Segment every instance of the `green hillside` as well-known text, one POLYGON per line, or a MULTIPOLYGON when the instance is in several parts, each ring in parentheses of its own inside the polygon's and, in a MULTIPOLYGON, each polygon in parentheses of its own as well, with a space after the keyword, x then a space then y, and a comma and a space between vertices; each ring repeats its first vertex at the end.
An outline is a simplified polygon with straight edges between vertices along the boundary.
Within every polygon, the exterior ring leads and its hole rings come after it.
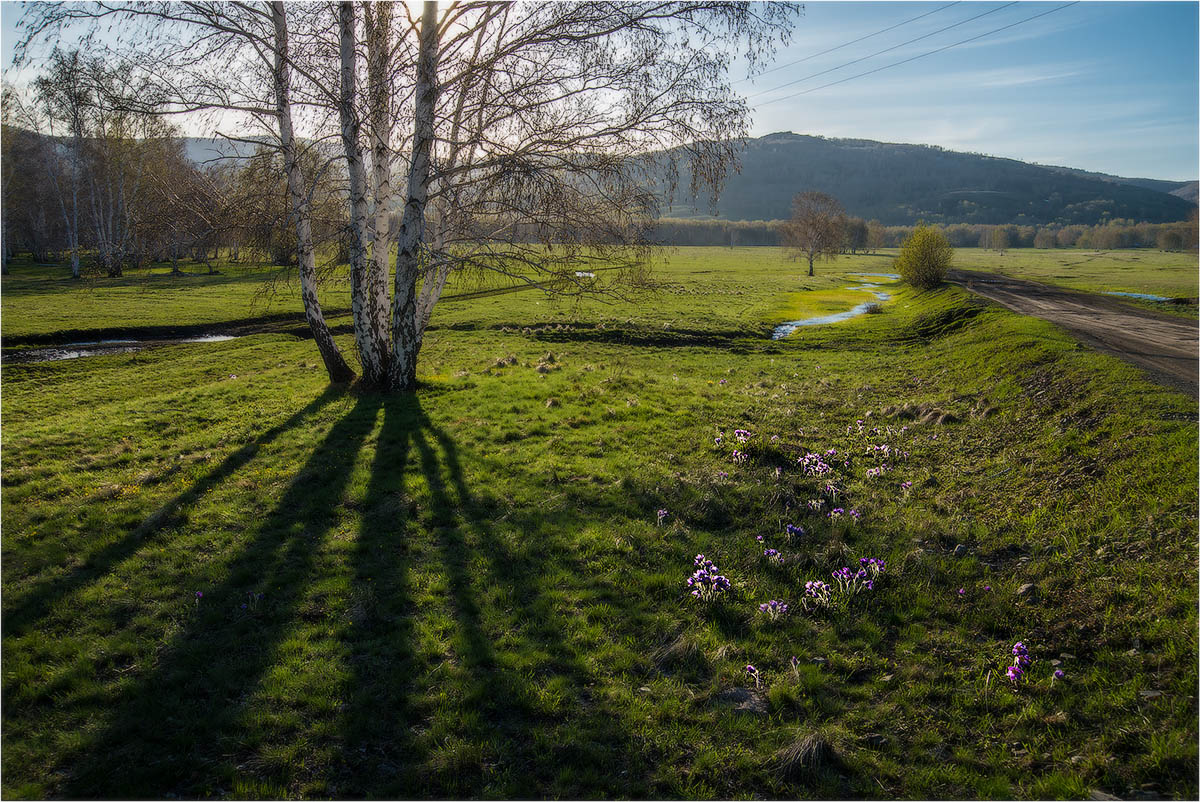
MULTIPOLYGON (((787 218, 792 195, 811 189, 837 196, 850 214, 892 225, 910 224, 922 219, 931 222, 1046 224, 1097 224, 1116 217, 1151 222, 1169 222, 1186 219, 1196 204, 1162 191, 1072 171, 922 145, 897 144, 855 139, 833 139, 780 132, 745 142, 740 174, 731 175, 715 207, 703 200, 682 199, 668 210, 671 217, 715 215, 729 220, 765 220, 787 218)), ((1185 182, 1160 182, 1165 186, 1182 187, 1185 182)))

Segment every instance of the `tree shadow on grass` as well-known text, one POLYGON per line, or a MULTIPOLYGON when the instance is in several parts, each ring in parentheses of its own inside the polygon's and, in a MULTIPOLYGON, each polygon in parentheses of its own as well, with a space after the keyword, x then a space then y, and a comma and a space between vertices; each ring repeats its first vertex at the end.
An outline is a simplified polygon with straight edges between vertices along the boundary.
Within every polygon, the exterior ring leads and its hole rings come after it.
POLYGON ((587 570, 570 546, 584 513, 506 508, 469 490, 456 445, 424 412, 417 397, 365 396, 332 427, 273 509, 227 562, 226 577, 199 600, 181 597, 178 623, 149 669, 95 705, 110 716, 96 734, 76 733, 80 746, 62 754, 57 790, 70 798, 312 794, 340 797, 587 796, 632 794, 650 787, 655 757, 632 739, 621 711, 592 685, 605 685, 611 667, 594 667, 576 644, 572 618, 584 604, 571 577, 587 570), (383 414, 364 498, 345 499, 353 467, 383 414), (362 511, 355 540, 342 552, 339 516, 347 504, 362 511), (348 574, 346 605, 313 603, 348 574), (245 612, 238 605, 259 592, 266 595, 245 612), (447 623, 445 643, 429 634, 447 623), (426 595, 413 593, 418 576, 426 595))
POLYGON ((151 543, 166 530, 186 523, 188 509, 210 490, 226 480, 256 456, 259 450, 324 407, 344 391, 330 387, 299 411, 226 457, 222 462, 187 489, 161 505, 136 528, 90 555, 70 572, 44 580, 19 595, 5 599, 3 625, 6 640, 22 636, 46 616, 54 606, 72 594, 82 590, 114 570, 120 564, 151 543))
POLYGON ((239 773, 238 765, 254 755, 257 738, 275 722, 288 719, 289 711, 256 707, 255 695, 302 612, 317 555, 333 525, 358 453, 375 426, 380 406, 377 399, 363 398, 332 427, 275 506, 238 552, 229 559, 227 576, 219 586, 205 588, 201 599, 182 599, 178 625, 145 675, 123 687, 117 698, 105 705, 113 713, 104 727, 58 764, 66 780, 62 791, 67 797, 110 798, 160 798, 170 793, 185 796, 205 796, 227 791, 239 773), (239 606, 249 598, 253 606, 244 612, 239 606), (265 594, 258 602, 253 593, 265 594))
MULTIPOLYGON (((372 577, 389 598, 388 623, 373 630, 352 630, 347 643, 353 674, 348 712, 343 718, 345 746, 336 794, 351 796, 429 797, 583 795, 629 790, 620 777, 650 773, 643 750, 632 745, 620 717, 589 696, 595 677, 572 642, 568 621, 555 607, 552 584, 566 570, 580 571, 566 542, 542 538, 547 522, 538 510, 504 512, 469 490, 455 442, 426 415, 415 396, 386 402, 371 494, 377 506, 406 493, 395 462, 412 451, 412 466, 426 489, 430 511, 421 521, 390 528, 365 522, 355 554, 357 581, 372 577), (423 539, 424 569, 442 573, 446 608, 453 625, 448 653, 430 656, 415 634, 408 586, 408 548, 394 541, 405 532, 423 539), (528 547, 513 546, 512 532, 527 533, 528 547)), ((550 522, 563 532, 578 531, 573 513, 550 522)))

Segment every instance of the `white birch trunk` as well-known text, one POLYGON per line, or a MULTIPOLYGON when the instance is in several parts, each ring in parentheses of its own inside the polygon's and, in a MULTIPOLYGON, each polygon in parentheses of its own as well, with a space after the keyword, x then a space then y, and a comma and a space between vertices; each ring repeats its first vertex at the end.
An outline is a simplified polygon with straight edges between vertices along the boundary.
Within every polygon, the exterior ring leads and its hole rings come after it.
POLYGON ((349 179, 350 224, 351 236, 350 251, 351 295, 354 330, 362 371, 362 380, 366 386, 384 386, 387 378, 386 353, 386 338, 378 332, 371 315, 370 274, 372 266, 368 254, 367 234, 368 214, 367 177, 360 141, 360 123, 357 115, 355 82, 356 60, 355 6, 346 1, 339 6, 340 62, 340 91, 338 104, 342 138, 349 179))
POLYGON ((416 363, 424 333, 419 324, 416 284, 423 267, 426 213, 432 169, 431 159, 435 128, 435 114, 438 97, 437 76, 438 55, 437 4, 434 0, 424 2, 419 39, 415 90, 414 131, 406 201, 397 242, 394 291, 391 314, 391 354, 390 388, 399 391, 413 390, 416 384, 416 363))
POLYGON ((298 235, 298 257, 302 299, 307 320, 331 381, 335 383, 344 383, 353 380, 354 374, 343 358, 328 329, 317 296, 316 265, 311 226, 310 209, 299 164, 291 111, 290 88, 290 67, 288 63, 288 38, 284 2, 276 0, 270 4, 274 28, 274 55, 273 74, 277 114, 289 194, 298 235))
POLYGON ((366 277, 367 312, 374 335, 381 346, 381 361, 386 371, 390 369, 389 326, 390 209, 392 196, 391 159, 390 143, 392 131, 390 69, 392 61, 392 5, 388 3, 363 3, 367 36, 368 80, 368 134, 372 152, 371 195, 375 202, 371 224, 373 242, 371 266, 366 277))

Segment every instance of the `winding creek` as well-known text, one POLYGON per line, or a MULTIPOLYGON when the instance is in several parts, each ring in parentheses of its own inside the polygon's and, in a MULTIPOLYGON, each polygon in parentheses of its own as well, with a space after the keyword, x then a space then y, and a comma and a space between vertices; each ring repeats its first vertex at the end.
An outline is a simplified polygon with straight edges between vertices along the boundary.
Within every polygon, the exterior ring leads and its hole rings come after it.
POLYGON ((113 339, 67 343, 62 345, 34 348, 13 349, 3 353, 2 362, 7 363, 31 363, 66 360, 94 356, 136 352, 144 349, 181 344, 222 342, 237 339, 234 335, 209 334, 183 338, 165 338, 141 340, 131 339, 113 339))
MULTIPOLYGON (((237 339, 237 335, 209 334, 182 338, 128 339, 109 339, 75 342, 43 347, 7 349, 2 354, 3 363, 21 364, 68 360, 95 356, 137 352, 146 349, 173 345, 222 342, 237 339)), ((771 339, 782 339, 801 327, 836 323, 865 314, 872 304, 890 299, 890 293, 883 290, 879 284, 865 282, 845 288, 871 293, 875 300, 864 302, 843 312, 784 322, 774 329, 771 339)), ((899 275, 888 273, 853 273, 849 275, 871 278, 899 279, 899 275)))
MULTIPOLYGON (((776 327, 772 334, 772 339, 780 339, 789 335, 801 327, 837 323, 865 314, 873 304, 890 299, 890 293, 883 290, 878 284, 867 282, 847 287, 845 289, 869 292, 874 295, 876 300, 872 301, 866 301, 844 312, 818 316, 785 322, 776 327)), ((894 280, 899 279, 899 275, 887 273, 851 273, 856 276, 888 278, 894 280)))

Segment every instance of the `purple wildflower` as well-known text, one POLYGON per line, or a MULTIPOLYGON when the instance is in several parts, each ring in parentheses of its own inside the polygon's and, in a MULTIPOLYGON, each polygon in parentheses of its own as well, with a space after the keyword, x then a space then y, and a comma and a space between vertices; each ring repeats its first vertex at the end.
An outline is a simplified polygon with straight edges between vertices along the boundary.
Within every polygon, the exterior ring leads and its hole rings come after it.
POLYGON ((727 577, 720 574, 714 563, 702 554, 698 554, 694 560, 695 571, 688 579, 686 585, 691 591, 692 596, 703 601, 711 601, 731 588, 731 584, 727 577))
POLYGON ((805 583, 805 596, 804 603, 806 607, 810 605, 817 607, 828 607, 832 605, 833 601, 833 590, 829 584, 819 580, 814 580, 805 583))
POLYGON ((787 614, 788 609, 788 605, 782 601, 773 599, 766 603, 759 605, 760 612, 766 614, 771 621, 775 621, 787 614))
POLYGON ((747 664, 744 670, 750 677, 754 679, 756 689, 760 687, 760 675, 758 670, 751 664, 747 664))

